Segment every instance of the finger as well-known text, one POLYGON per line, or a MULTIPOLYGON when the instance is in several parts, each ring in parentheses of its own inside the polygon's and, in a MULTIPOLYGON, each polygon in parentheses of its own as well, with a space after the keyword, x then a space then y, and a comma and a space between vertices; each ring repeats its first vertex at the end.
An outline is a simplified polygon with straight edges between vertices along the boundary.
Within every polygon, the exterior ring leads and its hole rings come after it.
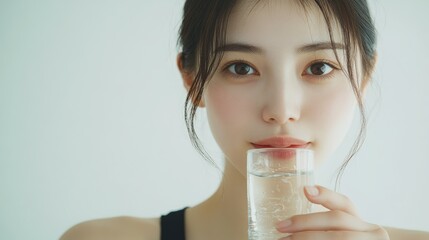
POLYGON ((306 231, 373 231, 379 228, 379 226, 373 224, 367 223, 356 217, 345 212, 337 210, 332 210, 334 211, 315 213, 300 215, 296 215, 284 221, 278 223, 276 227, 278 231, 283 232, 292 233, 306 231))
POLYGON ((305 186, 305 195, 312 203, 319 204, 325 207, 330 210, 338 210, 343 211, 355 216, 358 216, 357 212, 352 202, 346 196, 330 190, 321 186, 305 186))
POLYGON ((295 233, 287 237, 279 239, 282 240, 364 240, 362 239, 369 240, 374 240, 389 239, 384 237, 380 238, 380 235, 367 232, 340 231, 333 231, 329 232, 321 231, 316 231, 312 232, 303 232, 295 233))

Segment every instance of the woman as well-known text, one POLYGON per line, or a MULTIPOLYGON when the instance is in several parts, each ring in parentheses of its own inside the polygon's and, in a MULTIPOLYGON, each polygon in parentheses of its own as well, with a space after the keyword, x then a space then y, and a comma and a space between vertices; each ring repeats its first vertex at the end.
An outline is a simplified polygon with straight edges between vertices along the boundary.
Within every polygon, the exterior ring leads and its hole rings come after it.
MULTIPOLYGON (((315 151, 316 166, 323 164, 341 143, 350 127, 357 106, 362 114, 362 134, 365 128, 364 96, 376 62, 376 42, 375 29, 365 0, 355 1, 341 1, 317 0, 313 1, 273 0, 258 1, 186 0, 180 38, 182 50, 176 61, 188 93, 185 115, 193 145, 209 160, 194 130, 193 119, 198 108, 206 108, 212 134, 225 155, 225 166, 223 178, 218 190, 207 200, 196 206, 178 211, 157 219, 142 219, 126 217, 91 221, 79 224, 67 231, 61 239, 142 239, 146 240, 187 239, 222 239, 226 240, 247 239, 246 154, 247 149, 259 147, 258 143, 268 138, 272 142, 271 146, 284 147, 296 142, 315 151)), ((359 217, 350 200, 344 196, 321 186, 305 189, 306 197, 324 211, 285 219, 276 225, 278 231, 293 234, 288 239, 418 239, 429 239, 428 233, 387 228, 367 222, 359 217)), ((358 149, 363 139, 359 138, 350 156, 358 149)))

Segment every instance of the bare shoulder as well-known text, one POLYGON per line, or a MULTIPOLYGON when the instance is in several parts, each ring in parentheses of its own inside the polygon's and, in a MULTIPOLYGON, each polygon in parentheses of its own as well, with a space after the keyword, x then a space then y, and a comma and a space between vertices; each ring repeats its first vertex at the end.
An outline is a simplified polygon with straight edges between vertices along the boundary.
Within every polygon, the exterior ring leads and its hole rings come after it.
POLYGON ((113 218, 100 219, 82 222, 72 227, 61 236, 60 240, 115 240, 119 239, 124 240, 160 240, 160 235, 159 218, 154 218, 148 219, 129 217, 115 217, 113 218))

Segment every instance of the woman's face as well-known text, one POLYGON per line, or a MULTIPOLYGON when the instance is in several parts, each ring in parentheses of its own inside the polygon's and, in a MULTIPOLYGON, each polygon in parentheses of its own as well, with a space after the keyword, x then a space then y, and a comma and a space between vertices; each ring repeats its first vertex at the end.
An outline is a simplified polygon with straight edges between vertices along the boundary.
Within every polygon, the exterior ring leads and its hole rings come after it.
MULTIPOLYGON (((211 130, 216 140, 229 162, 241 173, 245 176, 246 168, 246 151, 254 147, 253 143, 272 137, 285 136, 296 138, 309 143, 308 148, 315 150, 316 165, 324 161, 340 144, 349 128, 355 112, 356 100, 348 78, 340 69, 340 64, 331 48, 329 34, 322 14, 314 7, 304 10, 293 1, 264 1, 254 7, 253 1, 241 1, 233 10, 227 29, 227 37, 226 46, 218 50, 224 52, 219 67, 204 90, 203 97, 211 130)), ((344 59, 343 50, 338 50, 339 58, 344 59)), ((334 29, 334 36, 340 36, 339 30, 334 29)))

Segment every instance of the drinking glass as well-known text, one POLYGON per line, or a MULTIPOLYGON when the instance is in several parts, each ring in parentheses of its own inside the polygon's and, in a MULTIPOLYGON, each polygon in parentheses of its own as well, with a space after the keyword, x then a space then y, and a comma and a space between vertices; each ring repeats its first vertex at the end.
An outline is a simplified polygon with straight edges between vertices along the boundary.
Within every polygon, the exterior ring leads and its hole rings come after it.
POLYGON ((312 210, 312 205, 304 195, 304 186, 314 185, 313 162, 313 151, 309 149, 295 148, 264 148, 260 149, 252 149, 247 151, 247 183, 248 205, 248 232, 249 240, 276 240, 287 235, 276 230, 275 225, 278 221, 284 220, 294 215, 310 213, 312 210))

